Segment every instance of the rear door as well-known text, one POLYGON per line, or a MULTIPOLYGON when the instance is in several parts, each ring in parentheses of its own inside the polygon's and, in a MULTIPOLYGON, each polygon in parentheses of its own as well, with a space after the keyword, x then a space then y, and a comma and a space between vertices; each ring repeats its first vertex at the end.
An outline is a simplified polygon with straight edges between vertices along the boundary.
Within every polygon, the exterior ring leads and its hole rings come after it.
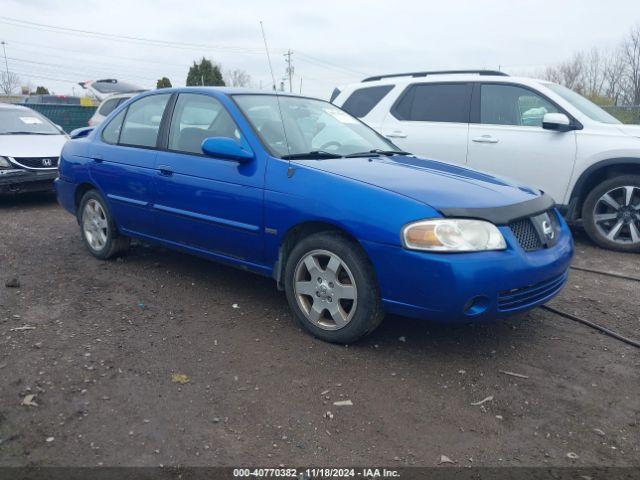
POLYGON ((263 259, 262 232, 263 218, 263 195, 265 158, 256 158, 246 163, 203 155, 201 148, 202 141, 209 137, 227 137, 239 142, 244 142, 242 134, 230 114, 218 99, 208 95, 195 93, 181 93, 177 98, 170 123, 167 140, 167 149, 157 154, 155 180, 156 190, 155 209, 161 237, 174 243, 259 264, 263 259))
POLYGON ((381 128, 381 133, 403 149, 422 157, 457 164, 466 164, 467 146, 472 86, 468 83, 423 83, 409 85, 392 107, 381 128))
POLYGON ((165 109, 171 94, 160 94, 142 97, 110 120, 101 133, 100 139, 93 143, 91 149, 92 162, 89 170, 94 181, 105 195, 119 228, 127 232, 146 235, 156 235, 155 226, 151 212, 155 173, 155 163, 160 126, 165 109))
POLYGON ((534 90, 522 86, 496 83, 483 83, 477 85, 474 93, 473 122, 469 127, 468 166, 500 176, 512 178, 524 184, 536 187, 546 192, 559 202, 563 201, 573 169, 576 153, 576 137, 574 131, 562 132, 542 129, 542 119, 545 113, 565 112, 557 105, 534 90))

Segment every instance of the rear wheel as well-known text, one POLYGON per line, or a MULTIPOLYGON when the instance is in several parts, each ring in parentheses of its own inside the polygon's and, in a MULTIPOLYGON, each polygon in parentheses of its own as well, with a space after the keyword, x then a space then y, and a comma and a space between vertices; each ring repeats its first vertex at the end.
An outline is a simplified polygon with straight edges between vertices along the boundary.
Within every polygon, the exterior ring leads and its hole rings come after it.
POLYGON ((96 190, 90 190, 82 197, 78 211, 80 227, 83 241, 91 254, 100 259, 108 259, 122 253, 127 250, 130 241, 128 237, 124 237, 119 235, 113 218, 108 207, 101 194, 96 190))
POLYGON ((306 237, 295 246, 288 258, 285 270, 285 289, 288 301, 299 323, 308 331, 322 340, 337 343, 351 343, 365 336, 376 328, 384 316, 373 269, 362 249, 357 243, 336 232, 323 232, 306 237))
POLYGON ((593 241, 604 248, 626 252, 640 252, 640 176, 634 175, 624 175, 607 180, 595 187, 588 195, 583 205, 582 214, 584 228, 593 241))

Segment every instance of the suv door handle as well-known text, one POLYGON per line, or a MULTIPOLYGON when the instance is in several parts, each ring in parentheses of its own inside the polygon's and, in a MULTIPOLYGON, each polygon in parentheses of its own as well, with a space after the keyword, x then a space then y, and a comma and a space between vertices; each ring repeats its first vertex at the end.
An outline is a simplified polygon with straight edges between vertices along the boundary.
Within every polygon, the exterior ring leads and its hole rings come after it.
POLYGON ((499 141, 500 140, 490 135, 481 135, 483 136, 473 138, 472 141, 478 143, 498 143, 499 141))
POLYGON ((386 136, 389 138, 406 138, 407 136, 407 134, 401 131, 393 131, 395 132, 388 133, 386 136))
POLYGON ((160 165, 157 167, 158 173, 159 175, 164 176, 171 176, 173 175, 173 171, 172 171, 170 166, 164 165, 160 165))

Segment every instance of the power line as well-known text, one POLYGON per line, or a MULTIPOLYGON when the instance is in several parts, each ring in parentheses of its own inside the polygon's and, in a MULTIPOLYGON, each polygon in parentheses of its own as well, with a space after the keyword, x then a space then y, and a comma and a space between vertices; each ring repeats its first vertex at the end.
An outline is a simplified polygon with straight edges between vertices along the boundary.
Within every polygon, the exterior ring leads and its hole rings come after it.
POLYGON ((125 35, 120 35, 58 26, 22 20, 4 16, 0 16, 0 23, 4 23, 10 25, 18 27, 45 30, 57 33, 61 33, 78 36, 87 36, 95 38, 108 39, 122 42, 137 43, 174 48, 196 50, 214 50, 225 51, 233 53, 262 54, 261 49, 254 47, 227 46, 200 44, 184 42, 167 41, 163 40, 125 35))

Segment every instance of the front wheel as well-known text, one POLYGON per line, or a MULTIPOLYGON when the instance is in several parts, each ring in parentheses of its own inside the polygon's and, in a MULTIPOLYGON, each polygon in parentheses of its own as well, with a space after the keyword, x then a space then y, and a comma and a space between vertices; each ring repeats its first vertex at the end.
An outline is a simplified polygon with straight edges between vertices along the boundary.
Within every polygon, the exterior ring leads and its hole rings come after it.
POLYGON ((583 205, 582 214, 584 228, 593 241, 604 248, 626 252, 640 252, 640 176, 634 175, 623 175, 605 181, 595 187, 588 195, 583 205))
POLYGON ((91 254, 100 259, 109 259, 125 251, 128 247, 130 241, 128 237, 124 237, 119 235, 113 218, 108 207, 101 194, 96 190, 90 190, 82 197, 78 211, 78 217, 83 241, 91 254))
POLYGON ((335 343, 351 343, 367 335, 377 327, 384 316, 373 268, 359 245, 353 241, 336 232, 321 232, 305 238, 294 247, 288 258, 285 269, 285 288, 287 299, 296 318, 302 327, 320 339, 335 343))

